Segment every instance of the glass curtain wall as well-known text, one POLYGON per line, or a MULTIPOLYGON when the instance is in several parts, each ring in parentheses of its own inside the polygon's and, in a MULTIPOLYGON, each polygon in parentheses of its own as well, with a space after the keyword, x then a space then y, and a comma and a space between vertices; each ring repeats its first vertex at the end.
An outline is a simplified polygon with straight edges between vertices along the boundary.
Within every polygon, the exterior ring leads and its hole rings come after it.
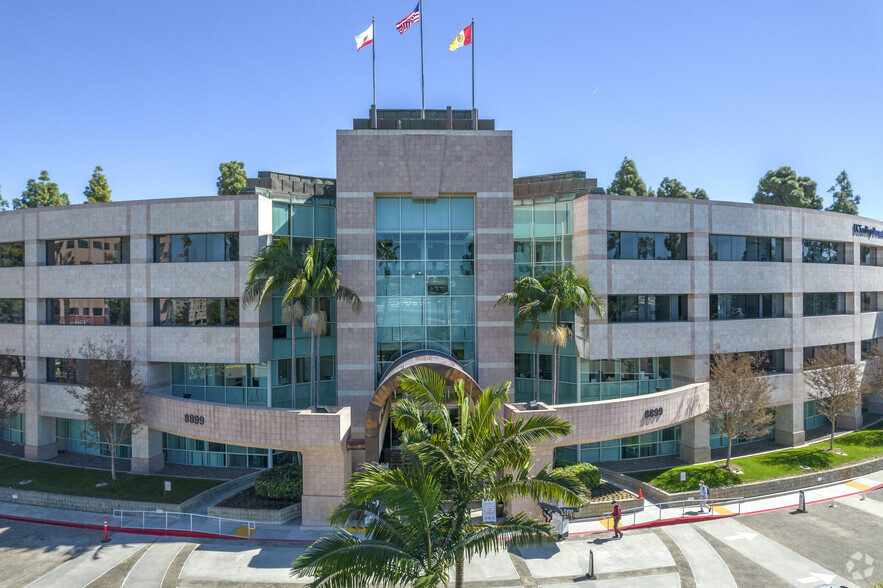
POLYGON ((272 456, 272 465, 276 466, 288 464, 297 461, 297 454, 292 452, 249 447, 200 440, 167 433, 163 433, 163 450, 165 462, 178 464, 202 466, 251 468, 266 468, 270 466, 269 457, 272 456))
POLYGON ((2 417, 3 425, 0 429, 0 439, 16 443, 23 444, 26 442, 26 421, 24 413, 15 413, 2 417))
MULTIPOLYGON (((91 426, 88 421, 74 419, 56 418, 56 431, 58 451, 109 457, 110 453, 107 443, 101 437, 91 426)), ((131 459, 131 437, 125 437, 116 449, 116 458, 131 459)))
POLYGON ((572 463, 581 462, 596 463, 679 454, 679 446, 681 435, 680 425, 653 432, 599 442, 561 447, 556 450, 556 459, 572 463))
POLYGON ((515 277, 532 276, 538 279, 555 269, 573 265, 573 195, 566 195, 555 201, 555 197, 528 199, 515 202, 514 215, 514 231, 515 277), (561 199, 570 197, 569 201, 561 199))
POLYGON ((471 376, 475 376, 475 247, 474 234, 475 200, 471 197, 440 197, 428 200, 417 200, 406 197, 379 197, 375 199, 376 248, 375 253, 376 287, 376 370, 378 383, 389 366, 404 354, 424 349, 439 351, 453 356, 471 376))
POLYGON ((249 406, 268 406, 269 382, 269 366, 267 362, 258 364, 171 363, 171 391, 173 396, 196 400, 223 404, 249 406))
MULTIPOLYGON (((273 296, 273 359, 270 365, 272 395, 271 406, 279 408, 308 408, 310 401, 310 335, 298 324, 294 327, 295 353, 294 379, 291 358, 291 323, 284 323, 282 317, 282 294, 273 296)), ((318 241, 335 244, 336 230, 336 211, 333 197, 314 197, 307 200, 273 196, 272 225, 274 237, 286 237, 297 252, 304 252, 311 245, 318 241)), ((327 318, 326 332, 319 341, 320 350, 319 403, 323 405, 337 405, 336 358, 336 307, 327 298, 320 302, 327 318)))

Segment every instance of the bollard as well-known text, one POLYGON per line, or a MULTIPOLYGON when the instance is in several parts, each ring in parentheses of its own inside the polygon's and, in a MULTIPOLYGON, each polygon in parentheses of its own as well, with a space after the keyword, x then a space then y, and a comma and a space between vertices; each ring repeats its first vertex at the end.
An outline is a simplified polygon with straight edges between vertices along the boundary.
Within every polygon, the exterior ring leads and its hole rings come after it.
POLYGON ((586 576, 587 579, 593 580, 595 579, 594 570, 594 563, 593 552, 591 548, 589 551, 588 568, 586 576))
POLYGON ((865 501, 866 499, 866 495, 867 494, 863 493, 861 495, 860 501, 865 501))
POLYGON ((800 490, 799 493, 799 502, 797 512, 804 513, 806 513, 805 496, 804 490, 800 490))
POLYGON ((104 517, 104 538, 102 542, 102 543, 106 543, 109 542, 108 533, 107 517, 104 517))
POLYGON ((836 504, 834 499, 832 497, 829 507, 834 508, 836 507, 836 504))

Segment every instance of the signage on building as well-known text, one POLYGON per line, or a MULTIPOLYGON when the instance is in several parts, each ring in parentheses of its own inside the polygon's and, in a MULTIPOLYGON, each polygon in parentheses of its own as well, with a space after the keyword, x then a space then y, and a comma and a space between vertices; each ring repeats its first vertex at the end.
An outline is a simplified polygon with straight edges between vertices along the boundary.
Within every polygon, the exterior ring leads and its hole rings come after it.
POLYGON ((662 407, 646 410, 644 412, 644 419, 654 418, 662 415, 663 411, 662 407))
POLYGON ((184 422, 191 423, 200 425, 204 425, 204 417, 202 416, 191 414, 184 414, 184 422))
POLYGON ((883 239, 883 231, 879 230, 874 227, 870 227, 865 225, 857 224, 853 224, 853 235, 855 236, 873 238, 883 239))
POLYGON ((492 499, 487 499, 482 501, 482 521, 485 523, 497 523, 496 512, 496 501, 492 499))

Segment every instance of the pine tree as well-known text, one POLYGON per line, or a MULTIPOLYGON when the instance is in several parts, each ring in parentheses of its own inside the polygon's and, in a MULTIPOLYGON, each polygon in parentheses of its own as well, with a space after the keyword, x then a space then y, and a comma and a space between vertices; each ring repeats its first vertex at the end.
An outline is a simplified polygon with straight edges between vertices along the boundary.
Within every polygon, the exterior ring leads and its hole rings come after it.
POLYGON ((854 194, 846 171, 844 169, 837 177, 834 185, 827 191, 833 195, 833 203, 826 210, 853 215, 858 215, 858 205, 861 199, 859 195, 854 194))
POLYGON ((609 194, 614 194, 636 196, 645 196, 649 195, 646 185, 638 173, 635 162, 625 157, 620 168, 616 173, 613 181, 607 190, 609 194))
POLYGON ((216 185, 218 189, 217 195, 234 195, 239 193, 242 188, 246 187, 247 181, 247 177, 243 162, 234 161, 219 163, 220 176, 218 178, 216 185))
POLYGON ((65 205, 69 205, 70 201, 66 193, 60 193, 57 184, 51 181, 47 171, 43 170, 40 175, 38 181, 31 179, 28 180, 26 189, 22 193, 21 198, 13 199, 13 209, 18 209, 65 205))
POLYGON ((86 199, 86 203, 105 203, 111 201, 111 194, 106 177, 102 174, 103 170, 100 166, 96 166, 84 192, 86 199))

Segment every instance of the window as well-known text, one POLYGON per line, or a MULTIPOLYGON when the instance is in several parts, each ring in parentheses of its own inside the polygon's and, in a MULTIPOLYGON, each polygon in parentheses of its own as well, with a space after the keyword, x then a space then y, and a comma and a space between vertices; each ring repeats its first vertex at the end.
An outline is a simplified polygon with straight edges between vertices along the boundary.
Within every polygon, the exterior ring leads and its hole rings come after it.
POLYGON ((824 349, 829 349, 834 351, 843 355, 848 363, 849 358, 847 356, 847 348, 845 343, 836 344, 817 346, 803 347, 804 370, 809 367, 810 363, 816 356, 818 352, 824 349))
POLYGON ((130 262, 130 239, 127 235, 122 237, 106 237, 85 239, 51 240, 46 240, 46 265, 81 265, 104 264, 126 264, 130 262))
POLYGON ((24 267, 24 242, 9 242, 7 243, 0 243, 0 267, 24 267))
POLYGON ((879 353, 878 339, 867 339, 861 341, 861 356, 862 360, 866 360, 877 357, 879 353))
POLYGON ((687 317, 687 295, 618 295, 608 297, 608 322, 614 323, 621 322, 686 321, 687 317))
POLYGON ((803 239, 803 263, 819 263, 842 264, 846 263, 845 248, 846 243, 803 239))
POLYGON ((775 237, 716 235, 709 235, 709 259, 721 261, 746 261, 779 262, 784 261, 784 239, 775 237))
POLYGON ((876 312, 878 309, 878 298, 876 292, 861 292, 861 312, 876 312))
POLYGON ((804 305, 804 317, 831 315, 846 314, 845 293, 804 293, 803 297, 804 305))
POLYGON ((687 260, 686 244, 688 236, 684 233, 656 233, 611 231, 607 233, 608 247, 608 259, 675 260, 687 260))
POLYGON ((784 318, 784 294, 713 294, 709 296, 710 306, 710 320, 719 320, 748 319, 757 318, 784 318))
POLYGON ((0 299, 0 323, 9 324, 24 324, 24 299, 0 299))
POLYGON ((68 325, 87 325, 126 326, 130 324, 130 299, 81 299, 65 298, 63 299, 46 299, 46 305, 47 324, 68 325))
POLYGON ((67 358, 46 358, 47 370, 46 378, 48 382, 72 384, 77 383, 77 373, 79 368, 85 366, 85 360, 79 360, 67 358))
POLYGON ((6 355, 0 355, 0 377, 20 379, 24 379, 25 360, 24 356, 6 355))
POLYGON ((154 326, 239 326, 239 301, 235 298, 158 298, 154 301, 154 326))
POLYGON ((869 246, 862 245, 860 249, 860 264, 870 266, 877 266, 877 248, 869 246))
POLYGON ((186 234, 154 235, 154 263, 239 261, 239 238, 238 233, 210 233, 206 234, 186 234))

